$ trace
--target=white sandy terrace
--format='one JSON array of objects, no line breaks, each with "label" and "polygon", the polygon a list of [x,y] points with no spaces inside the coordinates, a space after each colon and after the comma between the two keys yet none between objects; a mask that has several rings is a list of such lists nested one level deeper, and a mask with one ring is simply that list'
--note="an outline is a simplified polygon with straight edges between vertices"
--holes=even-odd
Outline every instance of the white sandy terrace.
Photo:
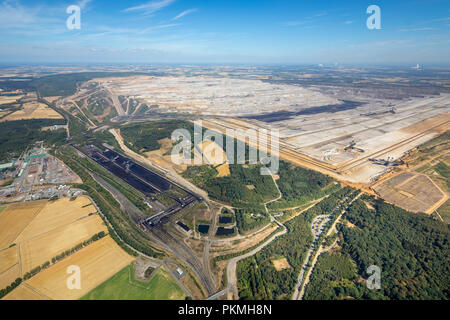
[{"label": "white sandy terrace", "polygon": [[207,115],[246,115],[283,110],[293,110],[301,108],[334,104],[341,104],[339,100],[308,89],[292,85],[275,85],[256,80],[231,79],[226,78],[192,77],[156,77],[140,76],[134,77],[100,80],[94,81],[101,82],[109,88],[117,95],[132,96],[145,101],[149,105],[157,105],[161,108],[174,109],[173,111],[192,113],[199,113]]},{"label": "white sandy terrace", "polygon": [[[135,77],[100,79],[95,80],[107,87],[117,95],[130,96],[144,100],[149,105],[157,105],[172,112],[186,112],[204,115],[217,115],[231,117],[227,118],[208,119],[209,122],[215,123],[223,128],[228,127],[279,129],[280,135],[280,147],[290,149],[337,167],[348,168],[342,173],[352,182],[367,182],[387,169],[382,166],[374,165],[367,161],[357,162],[371,156],[378,158],[392,157],[398,159],[408,151],[439,134],[439,130],[426,132],[430,128],[443,122],[446,127],[450,116],[450,94],[421,98],[413,98],[392,102],[396,112],[381,113],[390,110],[387,101],[369,101],[355,109],[341,111],[334,113],[322,113],[296,116],[292,118],[270,123],[254,120],[232,118],[237,116],[267,113],[283,110],[293,111],[310,107],[339,104],[339,100],[319,92],[292,85],[275,85],[256,80],[248,80],[206,77],[154,77],[139,76]],[[354,139],[356,147],[364,149],[365,153],[349,152],[344,150]],[[423,126],[419,123],[434,117],[434,120]],[[348,163],[360,163],[360,165],[347,167]]]},{"label": "white sandy terrace", "polygon": [[291,148],[305,153],[317,159],[334,164],[353,159],[361,155],[350,153],[337,152],[337,150],[342,149],[349,145],[353,139],[357,147],[372,152],[389,146],[413,136],[419,132],[410,131],[406,132],[402,130],[407,127],[433,117],[450,112],[450,95],[442,95],[440,96],[405,102],[401,102],[396,105],[396,114],[389,113],[377,116],[360,116],[361,113],[367,112],[370,105],[366,105],[354,110],[349,110],[327,115],[320,120],[317,116],[298,117],[294,119],[271,124],[271,126],[280,129],[280,136]]}]

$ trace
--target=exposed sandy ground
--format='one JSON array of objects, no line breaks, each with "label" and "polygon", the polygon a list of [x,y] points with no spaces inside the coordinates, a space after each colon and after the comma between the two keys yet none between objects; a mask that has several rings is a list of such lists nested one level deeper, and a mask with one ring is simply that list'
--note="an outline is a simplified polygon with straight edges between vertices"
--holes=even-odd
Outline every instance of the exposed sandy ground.
[{"label": "exposed sandy ground", "polygon": [[5,248],[12,244],[18,236],[25,228],[35,217],[39,212],[45,205],[47,201],[38,201],[36,202],[31,202],[16,204],[12,204],[2,211],[0,215],[0,248]]},{"label": "exposed sandy ground", "polygon": [[69,224],[80,218],[87,216],[91,213],[95,213],[97,210],[88,197],[81,196],[72,201],[70,198],[64,198],[57,201],[48,202],[38,215],[17,238],[17,241],[21,241]]},{"label": "exposed sandy ground", "polygon": [[417,212],[432,213],[434,209],[447,200],[447,196],[429,177],[417,173],[405,172],[395,176],[379,185],[377,185],[374,189],[380,196],[388,202],[392,203],[412,212]]},{"label": "exposed sandy ground", "polygon": [[109,88],[115,95],[132,96],[137,99],[145,101],[147,105],[157,105],[161,108],[174,112],[186,112],[196,114],[218,114],[226,116],[240,114],[255,114],[272,111],[285,110],[289,108],[295,108],[299,105],[308,106],[316,106],[342,103],[333,97],[325,95],[319,92],[297,86],[272,84],[258,80],[234,79],[227,78],[201,77],[197,76],[193,77],[162,77],[134,76],[97,80],[101,85]]},{"label": "exposed sandy ground", "polygon": [[290,268],[290,266],[286,258],[281,258],[283,259],[273,260],[272,261],[272,262],[276,270],[279,271]]},{"label": "exposed sandy ground", "polygon": [[44,104],[36,102],[30,102],[23,105],[22,109],[15,112],[7,116],[0,121],[4,121],[27,120],[30,119],[63,119],[63,117],[58,113]]},{"label": "exposed sandy ground", "polygon": [[3,300],[46,300],[46,298],[41,295],[35,291],[34,291],[29,287],[23,284],[20,285],[20,286],[15,289],[2,299]]},{"label": "exposed sandy ground", "polygon": [[218,175],[215,177],[222,177],[229,176],[231,174],[230,169],[228,163],[225,163],[215,168],[218,172]]},{"label": "exposed sandy ground", "polygon": [[170,178],[175,180],[176,182],[200,195],[206,199],[208,199],[208,194],[203,190],[197,187],[182,177],[178,174],[180,171],[172,169],[176,167],[167,167],[173,170],[168,170],[166,166],[160,165],[155,161],[151,158],[145,157],[135,152],[130,149],[125,145],[122,137],[120,134],[120,130],[111,129],[109,132],[114,135],[115,138],[126,155],[137,161],[148,165],[151,167],[158,167],[158,169],[162,170],[168,174]]},{"label": "exposed sandy ground", "polygon": [[20,250],[22,275],[36,267],[41,265],[47,261],[51,261],[52,258],[61,253],[72,248],[86,240],[90,239],[93,235],[102,231],[107,232],[107,228],[103,225],[103,221],[97,214],[77,221],[68,225],[55,229],[36,237],[20,243]]},{"label": "exposed sandy ground", "polygon": [[[63,300],[71,300],[78,299],[89,292],[131,263],[135,258],[130,256],[126,253],[108,236],[93,243],[38,274],[34,277],[26,281],[28,285],[52,299]],[[81,290],[71,290],[67,288],[67,279],[69,276],[67,273],[67,268],[73,265],[79,266],[81,271]]]},{"label": "exposed sandy ground", "polygon": [[220,146],[214,142],[209,140],[207,140],[198,144],[194,149],[194,155],[197,157],[203,158],[203,161],[213,166],[218,165],[224,164],[226,161],[226,154]]},{"label": "exposed sandy ground", "polygon": [[[404,103],[403,110],[395,114],[390,114],[381,118],[362,117],[358,120],[353,113],[363,111],[355,110],[339,112],[320,122],[312,116],[292,119],[282,122],[270,123],[271,127],[280,128],[280,158],[287,160],[304,167],[330,175],[342,181],[370,185],[375,178],[388,171],[390,168],[370,163],[369,158],[384,159],[391,157],[395,159],[401,158],[410,150],[442,133],[450,128],[450,113],[444,113],[449,109],[448,96],[443,96],[438,98],[421,100],[417,102]],[[267,127],[270,125],[256,121],[244,121],[231,118],[203,120],[203,126],[224,133],[226,129],[256,129]],[[356,147],[364,149],[363,153],[343,151],[352,140],[356,140]],[[428,102],[432,105],[425,107],[422,105]],[[253,143],[249,144],[254,147],[260,147]]]}]

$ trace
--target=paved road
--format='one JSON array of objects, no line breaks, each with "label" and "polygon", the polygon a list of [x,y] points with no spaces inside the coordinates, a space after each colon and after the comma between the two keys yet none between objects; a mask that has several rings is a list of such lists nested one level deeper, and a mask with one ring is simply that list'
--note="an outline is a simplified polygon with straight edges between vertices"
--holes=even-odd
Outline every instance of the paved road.
[{"label": "paved road", "polygon": [[252,256],[261,250],[273,241],[278,237],[287,233],[287,229],[283,226],[284,230],[274,235],[267,241],[265,243],[246,254],[230,259],[227,266],[227,270],[228,292],[233,292],[235,300],[239,297],[237,288],[237,284],[236,267],[238,262],[248,257]]},{"label": "paved road", "polygon": [[104,83],[103,86],[105,90],[109,95],[119,116],[125,116],[126,114],[123,109],[121,104],[118,98],[110,89],[106,83]]},{"label": "paved road", "polygon": [[142,211],[135,206],[132,202],[116,189],[109,184],[102,178],[96,174],[90,171],[90,174],[94,180],[95,180],[106,189],[110,192],[120,205],[121,210],[127,214],[133,222],[137,223],[141,220],[147,217]]},{"label": "paved road", "polygon": [[187,295],[193,298],[193,296],[190,292],[184,285],[177,276],[173,274],[173,273],[168,266],[167,263],[170,262],[178,265],[175,261],[169,258],[168,258],[162,262],[162,264],[171,275],[173,278],[177,283],[185,292]]},{"label": "paved road", "polygon": [[[341,208],[343,203],[350,197],[345,197],[334,209],[332,213],[328,215],[325,215],[328,222],[335,213],[340,209],[342,209],[339,215],[328,229],[324,229],[319,233],[315,233],[315,239],[308,252],[307,256],[300,272],[297,285],[291,299],[294,300],[302,300],[305,292],[306,287],[308,283],[313,270],[319,256],[325,251],[323,247],[324,240],[320,243],[316,243],[317,240],[323,232],[327,232],[326,235],[330,235],[335,228],[336,224],[338,223],[349,206],[360,197],[361,193],[358,193],[352,200],[345,208]],[[311,266],[305,275],[306,270],[306,266],[310,261],[312,256]],[[323,216],[318,216],[312,221],[311,228],[313,225],[315,220],[319,219],[323,219]]]},{"label": "paved road", "polygon": [[[190,248],[183,243],[174,238],[161,226],[149,229],[147,233],[156,244],[158,246],[174,254],[184,263],[190,267],[201,281],[206,290],[208,295],[212,294],[216,291],[214,280],[210,278],[210,273],[205,268]],[[144,214],[137,208],[125,197],[119,192],[100,178],[91,173],[94,179],[95,179],[112,194],[122,207],[127,207],[128,210],[137,211],[133,213],[140,216]],[[144,254],[138,252],[142,255]]]},{"label": "paved road", "polygon": [[151,234],[161,242],[167,245],[176,256],[188,266],[190,267],[200,280],[205,288],[208,295],[213,295],[216,291],[214,280],[210,278],[208,273],[199,258],[195,254],[190,247],[187,246],[184,242],[179,240],[175,238],[160,225],[152,227],[147,230]]},{"label": "paved road", "polygon": [[222,296],[228,293],[228,289],[223,289],[225,290],[220,291],[213,295],[207,298],[206,300],[216,300]]},{"label": "paved road", "polygon": [[160,171],[162,170],[167,174],[168,178],[177,183],[181,186],[187,189],[192,191],[192,192],[201,196],[206,200],[208,200],[208,194],[203,190],[194,185],[176,173],[163,168],[153,162],[145,157],[137,153],[130,149],[125,145],[122,137],[119,132],[115,129],[108,130],[115,138],[121,148],[124,152],[126,156],[130,157],[130,158],[138,163],[143,164]]}]

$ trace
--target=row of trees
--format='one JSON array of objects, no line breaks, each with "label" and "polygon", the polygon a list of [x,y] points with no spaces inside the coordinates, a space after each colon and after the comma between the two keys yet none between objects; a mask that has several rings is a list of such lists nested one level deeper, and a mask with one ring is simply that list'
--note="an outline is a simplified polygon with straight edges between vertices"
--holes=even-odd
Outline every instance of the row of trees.
[{"label": "row of trees", "polygon": [[21,279],[23,278],[17,278],[17,279],[4,289],[0,289],[0,299],[7,295],[9,293],[21,284],[23,280]]},{"label": "row of trees", "polygon": [[[131,221],[129,217],[124,214],[121,210],[120,205],[114,197],[91,177],[84,167],[79,162],[79,158],[74,150],[69,147],[64,147],[59,149],[58,157],[62,160],[83,180],[83,184],[77,184],[75,187],[85,190],[97,205],[107,220],[105,223],[108,227],[109,234],[125,251],[131,255],[137,255],[137,253],[128,247],[127,244],[136,250],[150,256],[157,258],[162,258],[164,254],[155,250],[148,236]],[[110,228],[108,222],[111,224],[114,230]]]},{"label": "row of trees", "polygon": [[101,239],[106,236],[106,233],[102,231],[94,235],[89,239],[82,242],[72,248],[67,250],[56,256],[51,259],[51,263],[48,261],[39,266],[24,274],[23,279],[26,280],[32,277],[43,270],[47,269],[52,264],[54,264],[71,255],[92,243]]}]

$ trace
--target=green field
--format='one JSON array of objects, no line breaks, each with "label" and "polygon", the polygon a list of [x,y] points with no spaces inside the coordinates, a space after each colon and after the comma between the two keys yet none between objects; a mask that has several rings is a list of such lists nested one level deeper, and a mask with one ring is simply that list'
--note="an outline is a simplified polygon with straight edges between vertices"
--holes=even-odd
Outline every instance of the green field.
[{"label": "green field", "polygon": [[129,265],[102,284],[80,299],[85,300],[181,300],[185,298],[185,294],[168,272],[160,268],[155,275],[147,282],[136,280],[134,276],[134,269],[132,265]]}]

